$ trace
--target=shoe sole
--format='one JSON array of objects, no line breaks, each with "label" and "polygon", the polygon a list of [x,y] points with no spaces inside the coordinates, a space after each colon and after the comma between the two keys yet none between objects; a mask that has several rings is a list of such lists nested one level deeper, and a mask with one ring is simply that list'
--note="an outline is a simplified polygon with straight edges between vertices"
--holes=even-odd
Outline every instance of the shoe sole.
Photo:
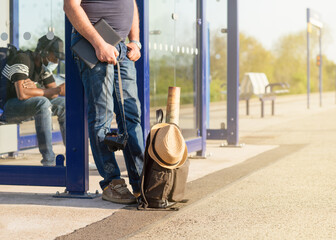
[{"label": "shoe sole", "polygon": [[136,199],[133,200],[129,199],[115,199],[107,197],[103,195],[102,196],[102,200],[109,201],[114,203],[123,204],[134,204],[136,203]]},{"label": "shoe sole", "polygon": [[56,166],[56,162],[54,161],[40,161],[43,167],[44,166]]},{"label": "shoe sole", "polygon": [[55,167],[57,165],[55,164],[42,164],[42,166]]}]

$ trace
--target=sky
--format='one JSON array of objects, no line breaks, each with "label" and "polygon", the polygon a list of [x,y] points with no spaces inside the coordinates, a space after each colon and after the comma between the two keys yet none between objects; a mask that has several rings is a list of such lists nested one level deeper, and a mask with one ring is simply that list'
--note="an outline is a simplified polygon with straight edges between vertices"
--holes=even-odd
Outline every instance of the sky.
[{"label": "sky", "polygon": [[322,32],[323,36],[322,49],[323,53],[330,59],[336,62],[336,0],[239,0],[239,23],[240,31],[254,37],[263,44],[266,48],[270,49],[280,37],[291,33],[295,33],[307,29],[307,24],[306,9],[309,8],[320,14],[320,16],[324,25]]}]

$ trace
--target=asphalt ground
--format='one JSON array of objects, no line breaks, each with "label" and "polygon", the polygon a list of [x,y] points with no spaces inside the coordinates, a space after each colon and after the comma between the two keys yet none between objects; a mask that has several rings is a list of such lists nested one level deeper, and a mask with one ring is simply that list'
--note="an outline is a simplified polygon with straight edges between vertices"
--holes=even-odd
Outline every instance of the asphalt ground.
[{"label": "asphalt ground", "polygon": [[[30,188],[26,194],[21,187],[11,188],[0,186],[0,239],[80,239],[336,239],[336,167],[335,163],[336,147],[336,116],[335,93],[325,93],[323,107],[319,107],[317,102],[318,96],[313,94],[311,109],[306,109],[305,95],[278,97],[276,104],[276,116],[270,116],[267,108],[265,118],[260,119],[260,106],[257,100],[251,105],[251,116],[244,116],[245,109],[241,105],[240,124],[240,143],[246,144],[241,148],[220,148],[221,141],[207,141],[208,159],[191,159],[190,176],[186,191],[187,203],[177,205],[180,211],[138,211],[135,206],[124,206],[105,202],[100,199],[81,202],[77,200],[57,201],[49,199],[50,191],[41,195],[32,193],[37,188]],[[99,176],[90,176],[90,185],[98,182]],[[35,213],[36,217],[34,224],[28,221]],[[49,222],[44,225],[43,220],[49,217]],[[50,226],[50,231],[45,231],[45,225]],[[27,227],[24,232],[18,225]],[[222,107],[219,105],[214,107],[220,111]],[[38,219],[41,227],[37,228]],[[19,218],[24,214],[25,218]]]},{"label": "asphalt ground", "polygon": [[[145,211],[138,211],[135,205],[125,207],[111,216],[104,219],[96,223],[90,225],[84,228],[80,229],[69,235],[56,238],[59,239],[113,239],[127,238],[138,233],[142,234],[147,231],[152,229],[161,221],[163,222],[175,217],[178,216],[179,212],[173,213],[170,211],[157,211],[153,210]],[[188,183],[186,189],[185,197],[188,202],[175,205],[174,207],[179,209],[178,211],[184,212],[195,204],[208,196],[217,192],[222,189],[231,185],[235,182],[248,176],[252,173],[268,166],[287,154],[297,150],[297,148],[302,146],[291,146],[289,145],[276,148],[275,150],[271,150],[256,156],[232,167],[227,168]],[[208,203],[207,208],[211,208],[211,203]],[[147,236],[141,239],[147,239]],[[152,239],[160,239],[159,237]],[[182,225],[185,221],[183,219]],[[189,237],[186,235],[182,237]],[[274,157],[275,154],[277,158]]]},{"label": "asphalt ground", "polygon": [[310,110],[305,109],[305,100],[304,96],[282,98],[279,103],[277,116],[262,119],[252,116],[244,119],[241,125],[242,136],[240,140],[246,144],[241,150],[252,144],[262,146],[271,145],[275,147],[228,168],[222,169],[188,183],[186,193],[187,203],[178,205],[179,211],[174,212],[166,211],[139,211],[133,206],[125,207],[104,219],[77,230],[70,234],[62,236],[56,239],[336,239],[336,116],[336,110],[333,95],[329,94],[329,101],[321,108],[315,105]]}]

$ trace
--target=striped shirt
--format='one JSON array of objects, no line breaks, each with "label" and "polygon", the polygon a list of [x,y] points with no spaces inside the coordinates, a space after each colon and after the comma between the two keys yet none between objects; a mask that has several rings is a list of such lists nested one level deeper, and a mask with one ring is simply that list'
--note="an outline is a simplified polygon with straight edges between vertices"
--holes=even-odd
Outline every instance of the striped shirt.
[{"label": "striped shirt", "polygon": [[24,52],[22,51],[18,52],[14,57],[9,60],[2,71],[2,75],[9,80],[7,87],[7,100],[11,98],[16,98],[17,96],[14,83],[20,80],[24,80],[29,79],[35,82],[37,82],[44,86],[51,83],[55,81],[51,73],[44,71],[42,67],[36,67],[34,61],[34,53],[28,50]]}]

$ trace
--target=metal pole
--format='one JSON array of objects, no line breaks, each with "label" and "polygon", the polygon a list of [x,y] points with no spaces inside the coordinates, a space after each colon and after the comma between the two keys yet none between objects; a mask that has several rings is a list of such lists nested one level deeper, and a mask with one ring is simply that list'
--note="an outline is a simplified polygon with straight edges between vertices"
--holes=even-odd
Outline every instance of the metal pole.
[{"label": "metal pole", "polygon": [[69,20],[65,17],[65,36],[66,74],[67,78],[66,91],[67,92],[66,99],[66,159],[67,157],[66,166],[66,189],[70,195],[85,195],[89,187],[88,151],[88,125],[86,114],[86,106],[84,94],[84,88],[78,70],[71,53],[71,36],[72,26]]},{"label": "metal pole", "polygon": [[19,0],[10,0],[10,43],[16,47],[19,48]]},{"label": "metal pole", "polygon": [[207,35],[206,43],[207,41],[207,46],[208,52],[207,50],[206,68],[206,89],[207,89],[206,102],[207,111],[206,112],[206,125],[207,129],[209,128],[210,124],[210,101],[211,103],[210,96],[210,46],[210,25],[211,24],[207,23]]},{"label": "metal pole", "polygon": [[308,7],[307,12],[307,109],[311,108],[310,107],[310,33],[311,29],[310,18],[310,10]]},{"label": "metal pole", "polygon": [[322,30],[320,27],[319,36],[319,42],[320,54],[319,52],[320,58],[319,75],[319,84],[320,100],[320,107],[322,107],[322,66],[323,62],[322,55]]},{"label": "metal pole", "polygon": [[238,145],[239,132],[238,130],[239,114],[238,116],[239,108],[239,45],[238,10],[238,0],[228,0],[228,52],[227,57],[228,59],[227,72],[227,133],[228,131],[227,141],[229,145]]},{"label": "metal pole", "polygon": [[141,103],[141,123],[143,132],[144,144],[150,129],[150,76],[149,53],[149,1],[145,0],[141,1],[137,0],[137,4],[139,13],[140,25],[140,41],[142,44],[141,54],[141,58],[135,63],[137,71],[137,82],[139,99]]},{"label": "metal pole", "polygon": [[199,156],[205,157],[206,151],[207,127],[206,125],[207,123],[206,113],[207,109],[206,99],[207,87],[206,83],[207,79],[207,57],[208,53],[207,44],[207,32],[206,9],[206,0],[198,0],[197,3],[197,48],[199,49],[199,53],[197,57],[197,99],[196,103],[198,107],[197,116],[199,120],[197,126],[200,131],[200,135],[202,139],[201,144],[202,145],[201,150],[196,153]]}]

